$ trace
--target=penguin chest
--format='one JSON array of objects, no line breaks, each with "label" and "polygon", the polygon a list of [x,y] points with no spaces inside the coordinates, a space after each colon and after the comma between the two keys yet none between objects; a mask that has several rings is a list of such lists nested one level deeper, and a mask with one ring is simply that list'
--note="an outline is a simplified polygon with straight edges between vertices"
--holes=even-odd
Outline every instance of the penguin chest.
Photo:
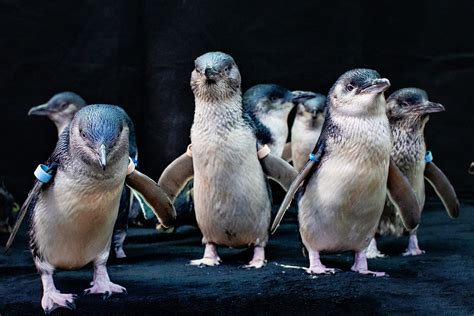
[{"label": "penguin chest", "polygon": [[286,143],[288,135],[288,127],[287,123],[286,118],[277,117],[277,116],[266,115],[259,117],[262,123],[270,129],[273,139],[273,143],[269,145],[270,148],[273,155],[281,157],[283,153],[284,147]]},{"label": "penguin chest", "polygon": [[309,129],[295,121],[295,122],[292,128],[291,138],[291,142],[292,158],[293,164],[297,170],[301,170],[306,162],[308,161],[308,157],[314,148],[317,142],[320,135],[321,131],[320,129]]},{"label": "penguin chest", "polygon": [[123,188],[123,182],[118,179],[108,180],[98,183],[81,183],[59,172],[55,178],[54,186],[45,191],[40,198],[35,208],[33,222],[34,238],[38,251],[47,262],[58,268],[67,269],[77,269],[92,261],[109,249],[114,224],[117,216],[121,192]]},{"label": "penguin chest", "polygon": [[391,146],[388,126],[381,124],[377,134],[368,132],[358,134],[348,142],[340,144],[333,144],[330,153],[324,158],[319,168],[309,180],[306,190],[299,203],[299,214],[301,235],[306,245],[320,251],[344,251],[348,250],[359,251],[364,249],[373,237],[384,206],[387,192],[386,188]]},{"label": "penguin chest", "polygon": [[243,128],[234,130],[225,137],[219,137],[208,134],[204,136],[197,131],[192,132],[194,175],[194,197],[197,222],[203,234],[205,242],[209,242],[234,247],[240,247],[255,244],[265,244],[268,238],[268,230],[270,222],[270,202],[267,187],[266,180],[256,154],[256,139],[250,130]]}]

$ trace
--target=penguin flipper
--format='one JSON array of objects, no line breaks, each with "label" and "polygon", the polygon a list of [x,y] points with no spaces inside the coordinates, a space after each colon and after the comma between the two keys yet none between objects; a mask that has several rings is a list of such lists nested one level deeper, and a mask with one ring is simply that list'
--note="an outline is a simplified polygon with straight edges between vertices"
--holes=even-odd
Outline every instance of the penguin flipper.
[{"label": "penguin flipper", "polygon": [[176,211],[172,203],[165,192],[157,183],[147,176],[136,170],[127,176],[126,183],[130,188],[138,192],[152,209],[162,225],[166,227],[166,228],[174,226],[176,221]]},{"label": "penguin flipper", "polygon": [[285,191],[289,191],[288,190],[295,179],[297,175],[297,172],[289,163],[282,159],[270,153],[260,160],[264,173],[271,179],[278,183]]},{"label": "penguin flipper", "polygon": [[400,214],[404,225],[408,231],[414,230],[419,224],[421,215],[421,211],[414,192],[409,182],[392,160],[390,160],[387,184],[387,188],[388,196],[391,201],[396,207]]},{"label": "penguin flipper", "polygon": [[172,202],[174,202],[179,193],[184,187],[186,184],[194,175],[193,162],[191,155],[191,151],[188,147],[188,151],[176,159],[169,165],[165,169],[160,177],[158,181],[159,186],[164,190]]},{"label": "penguin flipper", "polygon": [[285,144],[282,155],[282,159],[288,162],[290,162],[292,159],[292,151],[291,142],[289,142]]},{"label": "penguin flipper", "polygon": [[459,211],[460,205],[454,189],[449,180],[443,172],[432,162],[427,162],[425,168],[424,174],[425,178],[431,185],[441,200],[448,214],[452,218],[457,218],[459,215]]},{"label": "penguin flipper", "polygon": [[37,180],[36,180],[33,188],[29,193],[18,214],[17,219],[7,242],[5,246],[4,252],[6,253],[12,245],[14,240],[23,221],[28,211],[34,209],[37,199],[43,187],[43,183]]},{"label": "penguin flipper", "polygon": [[281,221],[283,218],[287,210],[290,206],[294,196],[297,191],[302,183],[306,178],[308,176],[312,173],[313,167],[315,166],[316,162],[312,160],[309,160],[302,169],[297,175],[293,182],[292,182],[278,211],[271,227],[271,233],[274,234],[279,226]]}]

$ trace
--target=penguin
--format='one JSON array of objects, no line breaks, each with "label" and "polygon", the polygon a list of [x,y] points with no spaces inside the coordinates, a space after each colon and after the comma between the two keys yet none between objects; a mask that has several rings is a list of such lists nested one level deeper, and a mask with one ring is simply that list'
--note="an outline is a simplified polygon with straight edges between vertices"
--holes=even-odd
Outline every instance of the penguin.
[{"label": "penguin", "polygon": [[287,120],[290,112],[294,106],[293,96],[292,92],[285,88],[275,84],[259,84],[248,89],[243,96],[243,102],[244,110],[257,118],[262,124],[268,128],[271,134],[271,139],[258,139],[263,143],[268,143],[273,154],[277,156],[282,157],[285,145],[287,141],[289,130]]},{"label": "penguin", "polygon": [[126,293],[125,288],[110,281],[106,267],[115,222],[117,218],[120,199],[124,183],[140,193],[153,209],[163,225],[170,226],[174,224],[176,214],[170,200],[154,181],[134,169],[134,164],[129,156],[129,120],[125,112],[118,106],[98,104],[84,107],[77,112],[69,126],[65,127],[52,154],[45,165],[40,165],[35,174],[38,178],[20,211],[19,218],[7,244],[6,251],[10,247],[21,222],[26,213],[30,213],[30,246],[35,265],[40,275],[43,286],[43,295],[41,304],[46,314],[59,307],[74,309],[75,295],[59,293],[54,284],[53,273],[55,269],[74,270],[93,262],[94,274],[91,287],[85,290],[84,294],[103,294],[105,299],[113,293]]},{"label": "penguin", "polygon": [[296,171],[288,163],[269,152],[268,146],[260,146],[256,136],[262,126],[244,110],[242,103],[241,84],[241,76],[236,63],[230,55],[220,52],[209,52],[197,58],[192,72],[190,85],[195,97],[195,111],[191,134],[191,144],[186,153],[176,159],[163,172],[158,183],[172,200],[190,177],[194,177],[194,200],[196,219],[203,236],[202,242],[205,246],[203,258],[190,261],[191,266],[215,266],[220,264],[221,260],[218,255],[217,246],[225,246],[235,248],[253,247],[253,258],[244,268],[261,268],[266,264],[265,247],[268,242],[271,211],[271,200],[266,176],[278,182],[283,188],[287,188],[296,176]]},{"label": "penguin", "polygon": [[[408,179],[415,192],[421,213],[425,203],[425,178],[432,185],[443,202],[450,217],[455,218],[459,216],[459,203],[454,190],[448,179],[434,164],[429,157],[431,153],[427,151],[424,136],[424,130],[430,114],[445,111],[441,104],[429,101],[426,91],[418,88],[403,88],[392,93],[387,100],[387,115],[389,120],[393,146],[391,153],[391,157],[395,164]],[[387,199],[378,229],[379,235],[390,235],[401,236],[405,231],[401,218],[391,201]],[[408,246],[403,256],[420,255],[425,252],[418,247],[417,230],[411,230]],[[367,257],[372,258],[385,256],[377,249],[375,238],[370,244],[367,250]]]},{"label": "penguin", "polygon": [[294,166],[297,171],[301,170],[308,159],[308,156],[312,151],[321,133],[322,126],[324,122],[326,102],[326,97],[320,93],[297,91],[292,92],[296,96],[294,100],[297,101],[296,110],[296,114],[291,131],[291,160]]},{"label": "penguin", "polygon": [[87,105],[84,99],[76,93],[67,91],[55,94],[49,101],[43,104],[33,107],[29,110],[28,115],[43,116],[47,116],[56,125],[59,136],[70,123],[76,112]]},{"label": "penguin", "polygon": [[354,263],[351,270],[363,274],[383,276],[385,272],[375,272],[368,269],[365,250],[375,233],[384,205],[387,192],[398,207],[408,230],[416,229],[419,221],[419,207],[414,193],[407,180],[390,160],[391,142],[389,123],[385,111],[384,91],[390,86],[389,80],[381,77],[374,69],[353,69],[340,76],[329,92],[327,100],[327,113],[320,137],[305,166],[289,189],[272,225],[272,232],[276,230],[297,189],[302,185],[299,192],[298,209],[299,229],[302,241],[309,254],[310,267],[305,271],[312,274],[334,273],[335,269],[328,268],[320,262],[320,252],[334,252],[351,251],[355,253]]},{"label": "penguin", "polygon": [[[33,107],[29,110],[28,115],[41,116],[47,116],[57,127],[58,134],[59,136],[70,123],[77,112],[81,109],[86,106],[86,101],[80,96],[73,92],[61,92],[56,94],[46,103]],[[119,213],[115,227],[113,240],[112,244],[116,258],[125,258],[126,256],[123,246],[127,233],[131,205],[136,199],[131,198],[132,193],[129,188],[125,187],[121,199]],[[127,115],[128,124],[130,128],[129,135],[129,154],[134,160],[137,165],[138,161],[138,153],[134,128],[132,121]]]}]

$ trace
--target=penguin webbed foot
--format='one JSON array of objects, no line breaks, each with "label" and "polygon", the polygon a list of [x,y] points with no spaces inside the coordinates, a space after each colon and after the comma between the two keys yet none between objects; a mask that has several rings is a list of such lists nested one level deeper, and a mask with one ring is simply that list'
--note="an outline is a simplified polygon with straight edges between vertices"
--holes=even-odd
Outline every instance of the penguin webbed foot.
[{"label": "penguin webbed foot", "polygon": [[84,295],[95,294],[102,294],[104,300],[110,297],[114,293],[121,293],[128,294],[125,288],[121,286],[110,281],[105,264],[96,264],[94,267],[94,274],[93,281],[89,284],[92,286],[84,291]]},{"label": "penguin webbed foot", "polygon": [[420,249],[418,243],[417,235],[415,234],[410,234],[408,247],[402,255],[403,256],[414,256],[421,255],[425,253],[425,251]]},{"label": "penguin webbed foot", "polygon": [[207,243],[205,247],[205,250],[204,255],[202,259],[192,260],[191,260],[189,264],[193,266],[197,266],[201,268],[207,266],[216,266],[220,264],[222,262],[217,253],[217,248],[214,244],[208,243]]},{"label": "penguin webbed foot", "polygon": [[254,254],[252,259],[249,263],[249,264],[243,266],[244,269],[257,269],[261,268],[265,266],[267,262],[265,259],[264,247],[259,246],[255,246],[254,249]]},{"label": "penguin webbed foot", "polygon": [[367,275],[371,275],[377,277],[388,276],[388,274],[384,272],[380,272],[368,270],[368,267],[366,254],[365,249],[361,251],[355,253],[354,263],[352,267],[351,268],[352,271],[362,274]]},{"label": "penguin webbed foot", "polygon": [[72,310],[74,310],[76,306],[75,305],[74,300],[78,298],[78,296],[74,294],[63,294],[56,290],[50,290],[44,292],[41,303],[43,309],[46,315],[49,315],[53,311],[58,308],[66,308]]},{"label": "penguin webbed foot", "polygon": [[375,238],[373,238],[368,246],[365,251],[366,253],[366,257],[369,259],[371,259],[384,258],[388,256],[384,254],[379,251],[377,245]]},{"label": "penguin webbed foot", "polygon": [[334,268],[328,268],[324,265],[322,263],[321,264],[319,251],[314,250],[310,248],[306,247],[307,251],[308,249],[308,254],[310,263],[310,267],[303,269],[309,274],[335,274],[338,270]]},{"label": "penguin webbed foot", "polygon": [[334,268],[328,268],[322,264],[317,264],[319,265],[312,265],[308,268],[303,269],[307,272],[307,273],[312,275],[329,274],[335,274],[338,270]]},{"label": "penguin webbed foot", "polygon": [[105,280],[101,280],[99,281],[95,281],[91,282],[92,287],[88,288],[89,289],[84,290],[84,295],[95,294],[102,294],[103,299],[105,300],[109,298],[113,293],[128,294],[126,288],[123,287],[110,281]]},{"label": "penguin webbed foot", "polygon": [[204,267],[218,266],[222,262],[220,258],[218,257],[216,258],[205,258],[193,260],[191,260],[189,264],[193,266],[196,266],[201,268]]}]

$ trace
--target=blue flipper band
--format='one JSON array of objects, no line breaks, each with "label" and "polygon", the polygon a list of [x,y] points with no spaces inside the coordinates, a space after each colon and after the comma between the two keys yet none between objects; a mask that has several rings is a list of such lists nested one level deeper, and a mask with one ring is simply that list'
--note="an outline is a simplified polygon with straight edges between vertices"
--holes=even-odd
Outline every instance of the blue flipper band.
[{"label": "blue flipper band", "polygon": [[433,156],[431,152],[432,151],[427,151],[425,155],[425,162],[428,163],[432,162],[433,160]]},{"label": "blue flipper band", "polygon": [[311,160],[317,162],[319,161],[317,160],[315,154],[311,153],[309,155],[309,160]]},{"label": "blue flipper band", "polygon": [[34,172],[35,177],[41,182],[44,183],[48,183],[51,179],[53,177],[49,172],[48,174],[49,168],[47,165],[41,164],[40,163]]}]

